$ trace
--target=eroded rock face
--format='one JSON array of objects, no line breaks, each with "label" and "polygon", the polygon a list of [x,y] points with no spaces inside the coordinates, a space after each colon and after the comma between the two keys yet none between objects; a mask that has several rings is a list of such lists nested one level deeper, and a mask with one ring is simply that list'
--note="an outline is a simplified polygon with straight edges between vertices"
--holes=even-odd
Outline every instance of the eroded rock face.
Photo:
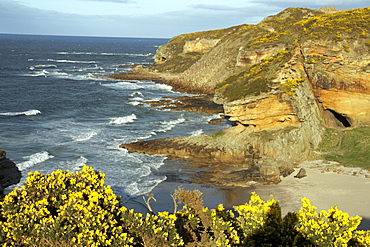
[{"label": "eroded rock face", "polygon": [[[330,42],[323,43],[319,42],[306,42],[302,49],[302,53],[306,61],[305,67],[314,92],[323,109],[331,111],[347,119],[351,126],[370,125],[370,70],[368,69],[370,62],[369,49],[365,43],[358,40],[354,42],[347,40],[342,41],[334,43]],[[331,121],[326,117],[326,122]]]},{"label": "eroded rock face", "polygon": [[[207,136],[174,138],[122,145],[130,151],[152,154],[167,154],[211,164],[215,171],[222,170],[226,177],[234,175],[249,174],[256,180],[268,182],[279,182],[279,176],[292,172],[294,164],[315,156],[314,150],[321,142],[325,127],[350,127],[370,124],[370,59],[369,26],[363,16],[369,16],[370,8],[339,12],[331,7],[316,11],[298,8],[284,10],[277,15],[269,17],[256,26],[241,26],[228,29],[216,43],[208,42],[205,34],[191,34],[191,40],[185,41],[182,36],[176,46],[172,41],[164,49],[160,49],[155,57],[178,58],[185,52],[207,52],[176,76],[178,81],[185,86],[203,93],[216,93],[214,101],[223,105],[225,115],[238,126]],[[351,25],[349,17],[353,18],[354,23],[352,27],[340,32],[344,26]],[[211,172],[209,176],[215,181],[220,177]],[[322,12],[333,13],[322,17]],[[158,63],[166,63],[162,58]],[[171,51],[170,47],[177,48]]]},{"label": "eroded rock face", "polygon": [[183,50],[184,53],[197,52],[205,53],[210,51],[210,49],[216,45],[222,39],[207,39],[201,38],[203,39],[198,38],[197,39],[189,41],[186,41]]},{"label": "eroded rock face", "polygon": [[259,49],[253,50],[249,50],[242,47],[239,48],[239,51],[236,59],[237,59],[235,66],[242,67],[250,67],[261,62],[263,58],[264,59],[275,55],[280,51],[285,48],[285,44],[276,44],[272,46],[267,46]]},{"label": "eroded rock face", "polygon": [[284,99],[284,95],[280,93],[281,94],[271,94],[266,96],[262,98],[256,99],[252,98],[248,101],[242,102],[233,102],[224,104],[224,110],[226,116],[230,116],[230,121],[240,122],[245,125],[251,125],[255,126],[258,130],[268,129],[272,130],[291,126],[295,126],[300,123],[298,118],[294,110],[290,101]]},{"label": "eroded rock face", "polygon": [[[370,94],[365,93],[361,93],[351,92],[340,90],[315,90],[315,93],[318,99],[322,104],[323,108],[329,110],[337,116],[333,116],[337,118],[343,117],[342,123],[344,127],[350,127],[370,124]],[[344,121],[348,121],[347,125]]]}]

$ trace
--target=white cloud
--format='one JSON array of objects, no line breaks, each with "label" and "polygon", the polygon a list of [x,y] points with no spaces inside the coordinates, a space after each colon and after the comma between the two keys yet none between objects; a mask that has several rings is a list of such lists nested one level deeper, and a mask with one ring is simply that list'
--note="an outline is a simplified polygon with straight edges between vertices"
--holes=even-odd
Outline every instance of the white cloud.
[{"label": "white cloud", "polygon": [[125,4],[133,1],[127,0],[78,0],[80,1],[84,1],[99,2],[106,2],[121,3],[125,3]]},{"label": "white cloud", "polygon": [[220,11],[234,11],[238,10],[238,8],[226,6],[224,5],[213,5],[201,4],[197,4],[195,5],[191,5],[189,6],[190,8],[199,9],[213,10]]},{"label": "white cloud", "polygon": [[[148,0],[94,0],[99,2],[87,4],[86,0],[69,0],[57,1],[61,4],[65,3],[76,9],[74,13],[60,10],[39,7],[42,0],[32,0],[33,6],[29,0],[22,0],[22,2],[7,0],[0,0],[0,33],[48,34],[90,36],[146,37],[156,37],[169,38],[179,34],[216,29],[225,28],[242,24],[256,24],[267,16],[276,14],[289,6],[282,6],[283,4],[292,5],[302,3],[297,0],[278,1],[274,0],[256,0],[252,3],[248,2],[231,5],[231,3],[221,4],[220,0],[208,5],[206,1],[198,5],[196,0],[183,1],[181,6],[168,6],[170,0],[163,0],[160,4],[155,1],[149,3]],[[89,14],[80,10],[80,6],[86,8],[94,6],[96,3],[99,7],[111,5],[116,8],[115,12],[111,11],[97,11]],[[321,6],[310,6],[306,5],[302,7],[317,8]],[[71,3],[81,3],[77,7]],[[352,0],[356,2],[365,2],[362,0]],[[48,0],[49,4],[54,1]],[[321,0],[325,2],[330,0]],[[113,1],[118,1],[122,4]]]},{"label": "white cloud", "polygon": [[322,7],[332,6],[337,8],[340,9],[349,9],[358,8],[369,7],[370,5],[370,4],[369,0],[350,0],[352,1],[344,0],[314,0],[310,1],[292,0],[287,0],[283,1],[281,0],[254,0],[253,3],[258,3],[276,6],[283,8],[294,7],[304,7],[308,8],[315,9]]}]

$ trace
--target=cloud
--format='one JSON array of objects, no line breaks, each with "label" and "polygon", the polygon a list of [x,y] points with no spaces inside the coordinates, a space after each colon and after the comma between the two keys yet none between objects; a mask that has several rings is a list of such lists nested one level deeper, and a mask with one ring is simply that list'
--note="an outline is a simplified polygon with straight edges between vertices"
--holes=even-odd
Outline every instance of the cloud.
[{"label": "cloud", "polygon": [[120,3],[124,3],[126,4],[131,2],[133,1],[127,0],[78,0],[81,1],[87,1],[102,2],[107,2]]},{"label": "cloud", "polygon": [[234,11],[238,10],[238,8],[226,6],[224,5],[211,5],[201,4],[197,4],[195,5],[191,5],[189,6],[190,8],[199,9],[213,10],[220,11]]},{"label": "cloud", "polygon": [[[201,31],[223,28],[244,24],[252,24],[257,23],[267,16],[264,8],[241,8],[237,10],[231,7],[219,5],[199,5],[187,8],[177,11],[164,12],[159,14],[154,13],[137,15],[129,14],[121,14],[117,15],[105,14],[93,15],[71,14],[48,10],[44,10],[24,5],[19,2],[6,0],[0,0],[0,23],[6,23],[6,25],[0,25],[0,33],[40,34],[59,35],[96,36],[135,37],[150,37],[169,38],[180,34]],[[267,14],[275,14],[276,12],[267,11]]]},{"label": "cloud", "polygon": [[255,0],[252,2],[262,4],[275,6],[283,8],[294,7],[304,7],[308,8],[315,9],[322,7],[331,6],[335,7],[339,9],[346,9],[361,8],[370,6],[369,1],[370,0],[350,0],[352,1],[344,0],[316,0],[312,1],[290,0]]}]

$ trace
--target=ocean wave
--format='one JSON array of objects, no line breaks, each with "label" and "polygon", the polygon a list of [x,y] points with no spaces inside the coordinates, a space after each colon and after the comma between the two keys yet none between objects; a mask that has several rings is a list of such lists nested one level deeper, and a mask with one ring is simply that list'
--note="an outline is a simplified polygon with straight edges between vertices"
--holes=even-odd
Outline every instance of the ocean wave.
[{"label": "ocean wave", "polygon": [[137,118],[138,117],[134,114],[129,115],[124,117],[111,118],[110,122],[108,123],[113,124],[119,125],[122,124],[131,123],[135,121]]},{"label": "ocean wave", "polygon": [[199,130],[194,131],[190,133],[192,137],[193,136],[197,136],[203,134],[203,129],[199,129]]},{"label": "ocean wave", "polygon": [[134,82],[137,82],[135,81],[121,81],[119,82],[104,84],[102,84],[103,86],[114,89],[122,90],[135,90],[142,89],[145,87]]},{"label": "ocean wave", "polygon": [[[33,73],[27,74],[23,74],[23,76],[26,76],[39,77],[39,76],[46,77],[49,72],[45,70],[41,70],[43,71],[34,71]],[[32,71],[31,67],[30,70]]]},{"label": "ocean wave", "polygon": [[72,171],[76,171],[80,169],[82,167],[87,164],[88,160],[88,159],[82,156],[81,156],[76,160],[72,161],[71,166],[72,166],[70,170]]},{"label": "ocean wave", "polygon": [[159,176],[147,177],[141,179],[126,186],[125,191],[128,195],[133,196],[133,197],[143,195],[149,193],[159,184],[167,179],[167,177],[165,176],[157,177]]},{"label": "ocean wave", "polygon": [[178,119],[169,121],[161,121],[160,123],[162,127],[162,128],[156,131],[157,132],[166,132],[172,129],[177,125],[185,122],[187,120],[184,117],[183,113]]},{"label": "ocean wave", "polygon": [[144,96],[140,91],[136,91],[130,94],[131,97],[138,97],[136,96],[140,97],[144,97]]},{"label": "ocean wave", "polygon": [[168,91],[172,91],[172,86],[167,85],[154,82],[150,81],[149,82],[147,81],[143,82],[139,81],[138,84],[140,84],[144,85],[144,88],[150,90],[159,90]]},{"label": "ocean wave", "polygon": [[30,110],[22,112],[12,112],[0,113],[1,116],[21,116],[19,115],[34,116],[42,113],[40,112],[42,111],[37,110],[33,110],[35,109],[31,110]]},{"label": "ocean wave", "polygon": [[63,55],[95,55],[112,56],[135,56],[133,57],[140,56],[153,56],[153,54],[151,53],[143,54],[137,53],[139,54],[131,53],[119,53],[99,52],[57,52],[54,54]]},{"label": "ocean wave", "polygon": [[130,101],[132,102],[127,102],[128,105],[131,105],[136,106],[141,104],[143,102],[135,101]]},{"label": "ocean wave", "polygon": [[130,100],[135,101],[142,101],[145,99],[138,97],[133,97],[135,98],[131,98]]},{"label": "ocean wave", "polygon": [[83,133],[76,136],[73,136],[73,141],[77,142],[81,142],[90,140],[90,139],[98,134],[98,132],[90,131],[92,132]]},{"label": "ocean wave", "polygon": [[46,61],[52,62],[63,63],[85,63],[89,64],[96,63],[96,61],[82,61],[74,60],[58,59],[47,59]]},{"label": "ocean wave", "polygon": [[42,64],[38,64],[34,66],[31,66],[30,68],[31,70],[31,67],[36,68],[34,67],[39,68],[57,68],[57,65],[51,64],[44,64],[46,65]]},{"label": "ocean wave", "polygon": [[26,156],[22,158],[28,160],[17,164],[18,168],[22,171],[31,167],[35,165],[43,162],[49,159],[50,159],[55,157],[51,155],[46,151],[41,151],[43,152],[36,153],[29,156]]}]

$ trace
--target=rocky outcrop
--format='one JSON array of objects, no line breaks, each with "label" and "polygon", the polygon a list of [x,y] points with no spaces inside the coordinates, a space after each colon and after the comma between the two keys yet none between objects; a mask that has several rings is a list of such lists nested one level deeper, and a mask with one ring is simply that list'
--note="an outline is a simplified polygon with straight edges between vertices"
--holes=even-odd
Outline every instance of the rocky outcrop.
[{"label": "rocky outcrop", "polygon": [[290,101],[284,99],[285,95],[281,94],[270,94],[263,97],[257,97],[259,98],[252,97],[249,99],[243,101],[239,101],[228,103],[224,105],[225,115],[230,116],[229,120],[241,123],[245,125],[250,125],[254,126],[258,129],[277,129],[292,126],[297,126],[300,122],[296,114]]},{"label": "rocky outcrop", "polygon": [[10,160],[6,157],[6,151],[4,150],[0,150],[0,195],[2,195],[4,190],[4,188],[6,188],[12,185],[19,183],[21,178],[21,173],[15,163]]},{"label": "rocky outcrop", "polygon": [[323,42],[308,41],[303,44],[302,53],[306,61],[305,66],[306,71],[313,88],[314,93],[324,110],[332,114],[326,114],[325,121],[330,123],[330,118],[342,119],[342,126],[347,127],[353,127],[370,124],[370,71],[368,68],[370,63],[369,48],[366,44],[366,40],[359,39],[353,42],[342,37],[340,41],[336,42],[326,42],[324,47]]},{"label": "rocky outcrop", "polygon": [[183,51],[185,53],[195,52],[206,53],[210,51],[212,47],[213,47],[222,39],[214,39],[196,38],[198,39],[186,41],[184,46]]},{"label": "rocky outcrop", "polygon": [[188,91],[214,94],[214,102],[223,105],[225,116],[235,123],[234,127],[208,136],[182,137],[127,144],[121,146],[131,151],[152,154],[166,154],[208,164],[212,163],[213,171],[208,177],[214,181],[222,177],[217,171],[226,177],[236,173],[243,174],[244,179],[267,182],[279,182],[279,176],[293,171],[294,164],[316,156],[315,150],[321,142],[326,127],[355,127],[370,124],[370,22],[370,8],[342,11],[330,8],[315,10],[300,8],[290,8],[274,16],[267,17],[259,25],[243,25],[226,29],[182,35],[174,38],[167,44],[159,48],[155,57],[156,66],[149,70],[176,74],[176,82],[182,85],[183,91]]}]

